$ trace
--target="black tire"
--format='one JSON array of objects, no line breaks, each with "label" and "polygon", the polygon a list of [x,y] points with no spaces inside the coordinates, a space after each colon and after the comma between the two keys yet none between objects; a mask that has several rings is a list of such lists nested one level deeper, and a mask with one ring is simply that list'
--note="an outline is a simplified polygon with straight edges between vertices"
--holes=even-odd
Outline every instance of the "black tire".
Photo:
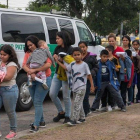
[{"label": "black tire", "polygon": [[19,74],[16,79],[16,82],[18,86],[19,90],[19,95],[16,108],[17,111],[27,111],[31,109],[29,108],[31,108],[33,104],[28,90],[27,85],[27,74],[25,73],[21,73],[23,74]]}]

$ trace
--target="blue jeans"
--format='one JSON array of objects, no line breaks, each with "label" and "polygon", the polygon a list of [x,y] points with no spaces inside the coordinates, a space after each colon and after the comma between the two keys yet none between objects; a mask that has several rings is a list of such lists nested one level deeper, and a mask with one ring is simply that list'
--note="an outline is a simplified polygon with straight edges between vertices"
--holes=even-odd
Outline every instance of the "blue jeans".
[{"label": "blue jeans", "polygon": [[62,87],[63,95],[63,99],[65,107],[65,115],[66,117],[70,117],[71,115],[71,100],[70,96],[71,92],[69,89],[69,86],[67,81],[62,81],[57,78],[57,74],[54,74],[54,77],[53,77],[51,86],[50,91],[50,97],[53,102],[55,105],[58,111],[59,112],[63,112],[63,110],[61,102],[59,98],[58,97],[58,92],[59,92],[61,87]]},{"label": "blue jeans", "polygon": [[18,89],[17,85],[13,85],[12,87],[10,86],[1,86],[0,89],[0,108],[1,108],[3,104],[5,109],[5,110],[8,116],[10,123],[10,130],[16,132],[17,124],[17,120],[16,113],[15,108],[16,110],[16,105],[18,97]]},{"label": "blue jeans", "polygon": [[[42,85],[42,83],[35,81],[32,82],[32,87],[29,88],[29,91],[33,101],[33,103],[35,110],[35,116],[34,125],[38,127],[40,124],[40,122],[44,122],[43,111],[43,102],[49,90],[50,89],[46,90],[44,89]],[[47,78],[46,82],[49,88],[50,88],[51,82],[51,77],[47,77]]]}]

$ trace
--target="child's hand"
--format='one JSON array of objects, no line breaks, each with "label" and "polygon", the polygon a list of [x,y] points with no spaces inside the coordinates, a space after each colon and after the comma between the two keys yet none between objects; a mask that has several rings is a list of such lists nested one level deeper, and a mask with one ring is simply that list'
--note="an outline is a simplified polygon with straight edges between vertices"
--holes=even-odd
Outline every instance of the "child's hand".
[{"label": "child's hand", "polygon": [[95,87],[93,86],[90,87],[90,91],[92,94],[95,90]]},{"label": "child's hand", "polygon": [[48,45],[46,44],[48,43],[44,43],[43,46],[45,49],[49,49]]},{"label": "child's hand", "polygon": [[114,68],[116,69],[114,70],[118,72],[120,70],[118,68]]},{"label": "child's hand", "polygon": [[123,60],[126,58],[122,55],[120,55],[120,58]]}]

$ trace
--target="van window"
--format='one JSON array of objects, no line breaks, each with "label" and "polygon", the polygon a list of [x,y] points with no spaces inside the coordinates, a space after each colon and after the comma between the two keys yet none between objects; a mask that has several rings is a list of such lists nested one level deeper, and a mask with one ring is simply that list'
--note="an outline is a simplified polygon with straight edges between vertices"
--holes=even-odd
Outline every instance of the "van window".
[{"label": "van window", "polygon": [[45,20],[47,25],[48,31],[49,36],[50,44],[56,44],[56,34],[58,31],[57,25],[55,19],[46,17]]},{"label": "van window", "polygon": [[44,30],[41,17],[35,16],[18,15],[10,14],[2,14],[1,18],[2,24],[2,36],[4,41],[7,42],[25,42],[25,38],[29,36],[30,35],[34,35],[41,39],[45,40],[45,37]]},{"label": "van window", "polygon": [[84,23],[80,22],[76,22],[76,24],[78,31],[80,39],[80,41],[85,41],[88,45],[92,45],[93,41],[93,40],[92,36],[90,32]]},{"label": "van window", "polygon": [[61,31],[67,31],[69,34],[72,40],[72,44],[75,44],[75,37],[73,27],[71,21],[69,20],[58,19],[58,20],[60,27]]}]

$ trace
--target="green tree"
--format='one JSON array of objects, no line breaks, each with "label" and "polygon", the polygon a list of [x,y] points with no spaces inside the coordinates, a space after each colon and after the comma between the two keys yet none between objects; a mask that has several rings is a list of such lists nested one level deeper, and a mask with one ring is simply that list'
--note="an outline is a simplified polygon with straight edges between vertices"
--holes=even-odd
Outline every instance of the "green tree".
[{"label": "green tree", "polygon": [[7,8],[7,6],[3,4],[0,3],[0,8]]},{"label": "green tree", "polygon": [[43,12],[45,10],[47,12],[51,10],[52,9],[54,9],[64,11],[69,12],[72,17],[82,18],[82,15],[84,8],[82,0],[36,0],[34,1],[29,3],[29,5],[26,9],[26,10],[35,11]]},{"label": "green tree", "polygon": [[61,9],[57,6],[55,5],[50,1],[49,3],[49,0],[48,1],[48,3],[47,3],[44,1],[37,0],[35,1],[29,2],[29,4],[27,8],[26,9],[26,10],[31,11],[44,12],[50,12],[51,9],[55,9],[59,11]]},{"label": "green tree", "polygon": [[117,1],[111,0],[94,0],[91,7],[93,8],[89,11],[89,15],[85,20],[91,29],[101,35],[105,35],[109,34],[109,33],[114,31],[116,28],[120,26],[121,22],[126,21],[132,21],[130,20],[137,16],[137,13],[140,9],[140,1],[136,0],[115,0]]}]

